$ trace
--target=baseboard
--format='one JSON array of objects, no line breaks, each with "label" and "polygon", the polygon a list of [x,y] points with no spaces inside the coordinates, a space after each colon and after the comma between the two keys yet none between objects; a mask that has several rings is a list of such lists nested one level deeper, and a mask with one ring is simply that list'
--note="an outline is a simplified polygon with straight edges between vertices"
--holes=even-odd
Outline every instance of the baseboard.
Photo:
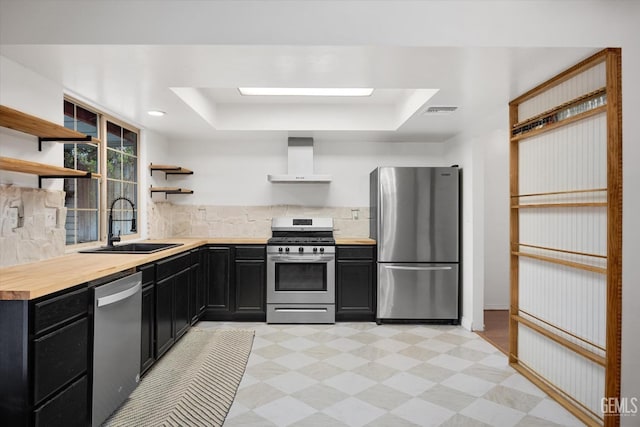
[{"label": "baseboard", "polygon": [[484,306],[484,310],[507,310],[509,309],[509,305],[508,304],[504,305],[500,304],[485,304]]},{"label": "baseboard", "polygon": [[469,331],[472,331],[472,321],[469,319],[463,316],[461,319],[461,326]]}]

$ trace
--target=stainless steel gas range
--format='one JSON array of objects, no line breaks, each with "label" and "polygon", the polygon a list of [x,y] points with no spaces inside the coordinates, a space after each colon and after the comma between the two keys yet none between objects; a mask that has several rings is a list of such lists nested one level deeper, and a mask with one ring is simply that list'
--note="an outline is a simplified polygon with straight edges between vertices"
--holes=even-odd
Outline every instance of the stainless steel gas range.
[{"label": "stainless steel gas range", "polygon": [[333,218],[272,218],[272,238],[267,241],[267,323],[335,323],[335,241],[333,235]]}]

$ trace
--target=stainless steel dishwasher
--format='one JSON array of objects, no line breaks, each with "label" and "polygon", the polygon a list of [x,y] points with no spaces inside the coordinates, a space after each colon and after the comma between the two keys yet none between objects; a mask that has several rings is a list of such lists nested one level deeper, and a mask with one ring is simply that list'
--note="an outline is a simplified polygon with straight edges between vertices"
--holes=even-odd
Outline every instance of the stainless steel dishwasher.
[{"label": "stainless steel dishwasher", "polygon": [[141,271],[94,287],[93,368],[92,427],[100,426],[122,403],[136,387],[139,381],[141,341]]}]

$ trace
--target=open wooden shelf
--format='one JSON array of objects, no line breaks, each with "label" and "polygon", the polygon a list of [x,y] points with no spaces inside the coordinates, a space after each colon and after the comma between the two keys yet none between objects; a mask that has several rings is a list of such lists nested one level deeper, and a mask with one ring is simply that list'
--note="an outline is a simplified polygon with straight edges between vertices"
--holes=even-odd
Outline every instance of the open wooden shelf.
[{"label": "open wooden shelf", "polygon": [[165,179],[167,175],[192,175],[194,171],[179,166],[169,165],[158,165],[150,164],[149,167],[152,177],[154,171],[160,171],[165,173]]},{"label": "open wooden shelf", "polygon": [[49,179],[56,178],[101,178],[100,174],[73,169],[39,163],[23,160],[4,157],[0,157],[0,170],[37,175],[40,179],[39,185],[41,188],[41,179],[45,178]]},{"label": "open wooden shelf", "polygon": [[6,106],[0,105],[0,127],[8,128],[38,137],[40,151],[41,149],[41,142],[46,141],[75,142],[100,143],[100,140],[65,127],[11,108]]},{"label": "open wooden shelf", "polygon": [[606,88],[603,87],[579,97],[513,125],[511,133],[511,141],[517,141],[523,139],[532,137],[557,128],[601,113],[606,112]]},{"label": "open wooden shelf", "polygon": [[150,191],[151,195],[154,193],[165,193],[165,199],[168,194],[193,194],[193,190],[177,187],[155,187],[151,186]]}]

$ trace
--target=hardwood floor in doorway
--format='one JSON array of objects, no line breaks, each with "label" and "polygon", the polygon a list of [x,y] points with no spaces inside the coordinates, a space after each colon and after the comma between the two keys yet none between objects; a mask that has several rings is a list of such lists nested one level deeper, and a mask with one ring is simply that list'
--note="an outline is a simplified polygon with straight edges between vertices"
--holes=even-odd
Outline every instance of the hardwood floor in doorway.
[{"label": "hardwood floor in doorway", "polygon": [[508,336],[509,318],[509,310],[484,310],[484,316],[485,330],[481,332],[477,332],[480,336],[500,350],[505,354],[508,355],[508,344],[509,340]]}]

